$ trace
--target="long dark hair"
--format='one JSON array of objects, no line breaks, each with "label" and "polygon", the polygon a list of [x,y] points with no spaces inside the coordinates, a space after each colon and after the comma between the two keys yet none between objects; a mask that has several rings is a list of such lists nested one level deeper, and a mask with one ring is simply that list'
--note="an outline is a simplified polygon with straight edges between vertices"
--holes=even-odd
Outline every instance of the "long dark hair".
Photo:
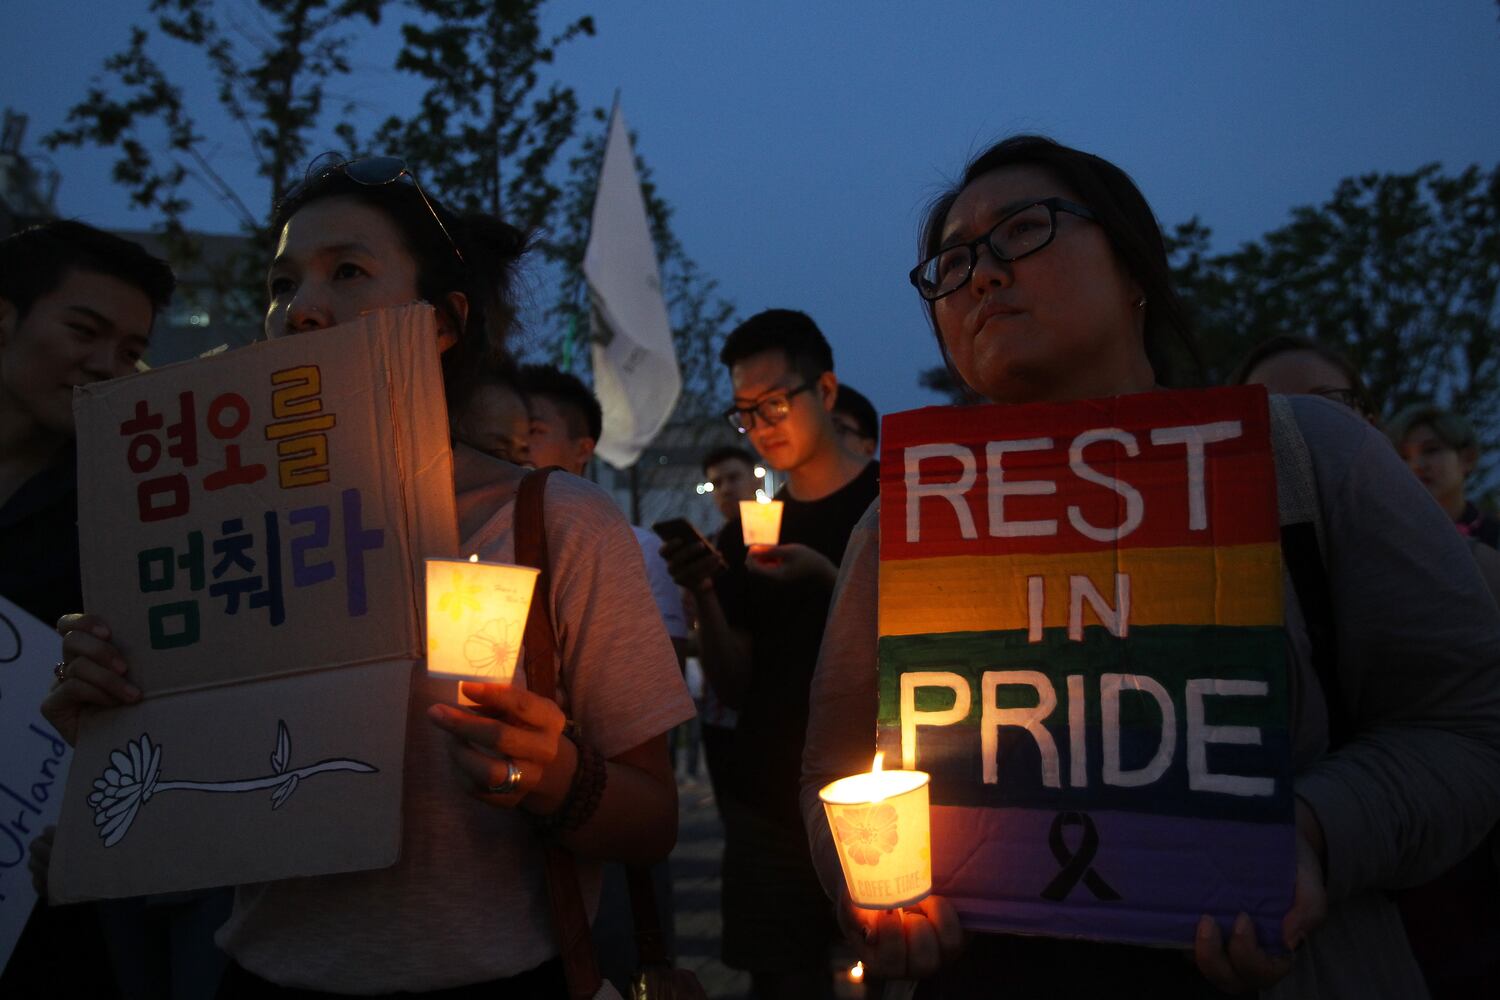
[{"label": "long dark hair", "polygon": [[[517,321],[514,288],[520,260],[529,247],[533,235],[485,213],[453,214],[428,192],[422,192],[406,177],[382,184],[365,184],[348,177],[345,161],[323,157],[313,163],[307,180],[292,190],[277,206],[273,218],[273,231],[279,234],[301,207],[329,197],[347,197],[381,211],[394,224],[417,265],[418,294],[448,316],[459,342],[441,357],[449,412],[461,412],[477,383],[477,373],[507,365],[511,361],[506,343]],[[467,317],[462,323],[447,301],[453,291],[461,292],[468,301]]]},{"label": "long dark hair", "polygon": [[[1202,364],[1200,349],[1171,281],[1165,244],[1159,225],[1143,195],[1125,172],[1104,159],[1036,135],[1017,135],[994,144],[967,163],[960,180],[941,193],[929,206],[919,236],[918,260],[925,259],[939,250],[948,213],[963,190],[978,178],[1003,167],[1029,164],[1047,171],[1091,209],[1119,259],[1145,296],[1145,350],[1158,382],[1163,385],[1193,384],[1200,379]],[[953,368],[937,326],[934,303],[927,302],[929,319],[946,363]]]}]

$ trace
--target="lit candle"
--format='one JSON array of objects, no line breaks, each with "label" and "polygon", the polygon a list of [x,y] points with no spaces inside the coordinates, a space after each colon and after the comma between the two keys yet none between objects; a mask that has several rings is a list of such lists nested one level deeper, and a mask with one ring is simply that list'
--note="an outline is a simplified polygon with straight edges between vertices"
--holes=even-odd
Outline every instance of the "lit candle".
[{"label": "lit candle", "polygon": [[759,545],[771,546],[778,545],[783,505],[784,502],[763,498],[758,500],[740,501],[743,541],[747,547]]},{"label": "lit candle", "polygon": [[825,786],[820,793],[833,834],[852,903],[863,908],[888,909],[915,904],[931,892],[931,864],[929,814],[929,775],[923,771],[881,770],[882,755],[877,752],[871,772],[842,778]]},{"label": "lit candle", "polygon": [[430,558],[426,559],[427,609],[427,667],[429,675],[472,681],[509,683],[514,674],[538,572],[536,568],[478,561],[477,555],[465,560]]}]

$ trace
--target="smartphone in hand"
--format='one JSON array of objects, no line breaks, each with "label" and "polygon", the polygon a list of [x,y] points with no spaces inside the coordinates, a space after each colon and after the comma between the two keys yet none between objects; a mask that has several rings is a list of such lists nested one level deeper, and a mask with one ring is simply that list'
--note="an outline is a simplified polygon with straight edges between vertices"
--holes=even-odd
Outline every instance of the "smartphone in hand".
[{"label": "smartphone in hand", "polygon": [[710,549],[714,547],[690,522],[683,518],[674,518],[653,523],[652,531],[665,542],[675,541],[689,543],[695,541]]}]

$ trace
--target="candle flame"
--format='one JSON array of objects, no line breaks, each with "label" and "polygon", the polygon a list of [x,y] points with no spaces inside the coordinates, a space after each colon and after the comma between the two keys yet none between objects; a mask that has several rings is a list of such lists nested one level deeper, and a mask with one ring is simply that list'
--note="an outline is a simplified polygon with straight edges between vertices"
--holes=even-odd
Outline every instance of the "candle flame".
[{"label": "candle flame", "polygon": [[468,561],[472,563],[478,563],[478,554],[476,553],[470,556]]},{"label": "candle flame", "polygon": [[850,982],[858,983],[862,982],[864,975],[864,968],[862,962],[856,962],[848,971],[848,978]]},{"label": "candle flame", "polygon": [[872,767],[872,773],[877,773],[882,771],[884,752],[877,752],[874,756]]}]

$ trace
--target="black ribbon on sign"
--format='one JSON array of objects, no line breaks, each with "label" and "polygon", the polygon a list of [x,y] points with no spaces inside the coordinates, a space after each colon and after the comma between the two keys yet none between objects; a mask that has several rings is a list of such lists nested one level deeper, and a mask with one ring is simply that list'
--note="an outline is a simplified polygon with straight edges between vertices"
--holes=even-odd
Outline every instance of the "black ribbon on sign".
[{"label": "black ribbon on sign", "polygon": [[[1099,836],[1092,819],[1085,813],[1068,811],[1059,813],[1054,819],[1048,837],[1051,851],[1063,868],[1041,893],[1043,898],[1056,902],[1063,901],[1080,880],[1098,900],[1113,901],[1123,898],[1090,866],[1099,847]],[[1082,841],[1076,853],[1069,850],[1063,836],[1064,827],[1079,826],[1083,827]]]}]

